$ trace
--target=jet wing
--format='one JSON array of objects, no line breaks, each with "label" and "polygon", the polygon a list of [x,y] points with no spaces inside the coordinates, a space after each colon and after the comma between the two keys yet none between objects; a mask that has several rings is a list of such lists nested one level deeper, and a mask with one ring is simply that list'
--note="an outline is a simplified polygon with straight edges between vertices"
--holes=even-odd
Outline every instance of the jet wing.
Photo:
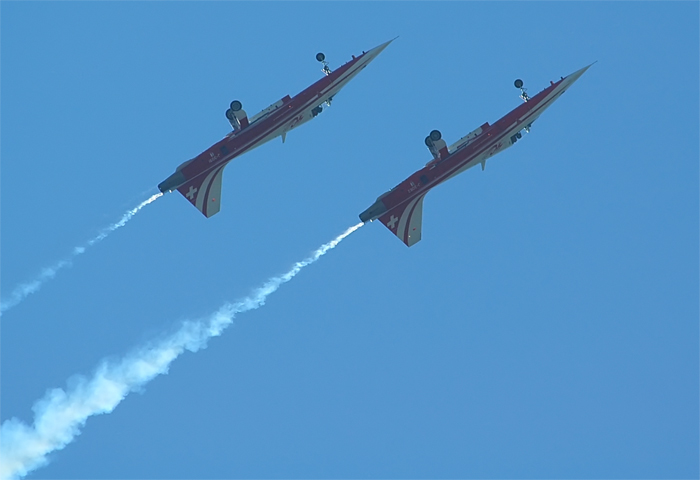
[{"label": "jet wing", "polygon": [[208,218],[219,212],[220,208],[220,204],[222,180],[224,165],[204,175],[201,175],[181,185],[177,190],[189,201]]},{"label": "jet wing", "polygon": [[404,204],[390,210],[377,219],[383,224],[403,242],[409,247],[421,240],[422,214],[423,201],[425,193]]}]

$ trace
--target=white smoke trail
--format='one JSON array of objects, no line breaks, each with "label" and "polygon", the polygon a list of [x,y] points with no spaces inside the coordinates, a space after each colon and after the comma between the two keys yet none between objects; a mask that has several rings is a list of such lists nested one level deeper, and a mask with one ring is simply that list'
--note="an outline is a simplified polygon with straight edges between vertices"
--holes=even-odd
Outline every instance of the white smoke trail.
[{"label": "white smoke trail", "polygon": [[27,473],[48,463],[47,455],[68,445],[80,432],[81,428],[90,416],[111,412],[130,392],[138,390],[158,375],[167,373],[170,364],[186,350],[194,352],[206,347],[208,339],[221,335],[224,329],[231,324],[235,315],[262,307],[267,297],[293,278],[305,267],[315,262],[344,239],[364,224],[360,223],[350,228],[330,242],[323,245],[304,260],[296,263],[288,272],[269,279],[249,296],[237,302],[224,304],[217,312],[205,319],[197,321],[186,321],[175,333],[160,340],[143,346],[116,362],[102,361],[92,378],[77,377],[68,392],[61,389],[52,389],[33,406],[34,424],[30,426],[15,418],[4,421],[0,429],[0,479],[12,479],[24,477]]},{"label": "white smoke trail", "polygon": [[34,280],[18,285],[12,292],[9,298],[0,302],[0,314],[1,314],[23,301],[27,296],[36,292],[48,281],[54,278],[59,271],[72,265],[72,260],[79,255],[84,253],[87,248],[91,247],[105,238],[114,231],[122,227],[135,215],[143,208],[163,195],[163,193],[158,193],[141,203],[136,207],[126,212],[119,221],[112,224],[105,228],[96,236],[88,241],[82,246],[75,247],[70,256],[58,262],[52,266],[44,268]]}]

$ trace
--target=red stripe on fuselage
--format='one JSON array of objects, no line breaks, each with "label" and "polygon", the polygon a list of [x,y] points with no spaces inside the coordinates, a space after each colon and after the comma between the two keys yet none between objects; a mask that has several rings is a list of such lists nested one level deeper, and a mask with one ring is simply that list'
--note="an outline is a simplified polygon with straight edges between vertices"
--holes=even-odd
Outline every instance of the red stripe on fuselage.
[{"label": "red stripe on fuselage", "polygon": [[[382,200],[388,211],[393,210],[397,207],[421,194],[425,194],[430,189],[445,181],[469,163],[505,138],[508,127],[515,123],[528,124],[528,120],[552,103],[558,96],[553,96],[544,101],[551,92],[566,79],[563,79],[546,88],[526,103],[517,107],[496,122],[487,130],[483,132],[470,143],[459,149],[444,160],[438,162],[432,167],[425,167],[410,176],[394,188],[395,194],[390,193]],[[420,185],[418,189],[407,194],[405,190],[411,181]],[[428,178],[429,182],[423,183],[419,178],[424,175]],[[518,120],[528,109],[527,118],[522,120]],[[387,202],[396,199],[392,206]]]},{"label": "red stripe on fuselage", "polygon": [[[262,119],[260,123],[256,122],[236,135],[232,138],[224,138],[196,157],[192,162],[181,169],[189,182],[200,175],[205,174],[218,166],[223,165],[253,148],[263,139],[275,130],[288,122],[311,106],[319,97],[332,88],[343,79],[345,73],[349,70],[366,55],[366,52],[343,65],[328,76],[322,78],[294,97],[290,101],[279,108],[271,112],[267,118]],[[225,145],[232,153],[217,160],[210,165],[206,155],[210,153],[220,154],[220,148]],[[293,103],[300,103],[300,106],[292,107]],[[263,125],[270,125],[265,128],[260,130]],[[239,143],[243,144],[239,147],[235,147]],[[250,140],[245,138],[251,136]]]}]

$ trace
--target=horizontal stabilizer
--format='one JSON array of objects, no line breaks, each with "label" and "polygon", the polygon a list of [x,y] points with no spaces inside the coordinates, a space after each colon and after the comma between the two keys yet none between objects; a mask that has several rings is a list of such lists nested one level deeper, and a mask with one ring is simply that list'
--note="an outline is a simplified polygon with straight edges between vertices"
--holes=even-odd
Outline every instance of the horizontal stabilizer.
[{"label": "horizontal stabilizer", "polygon": [[383,224],[403,242],[409,247],[421,240],[422,214],[423,201],[425,193],[408,202],[391,210],[379,217],[379,221]]}]

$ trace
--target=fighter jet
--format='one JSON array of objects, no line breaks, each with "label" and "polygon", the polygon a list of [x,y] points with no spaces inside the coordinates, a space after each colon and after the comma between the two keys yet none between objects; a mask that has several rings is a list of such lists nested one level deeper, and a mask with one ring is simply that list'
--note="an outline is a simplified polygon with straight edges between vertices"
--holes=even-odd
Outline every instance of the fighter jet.
[{"label": "fighter jet", "polygon": [[158,185],[159,191],[166,193],[176,189],[208,218],[220,211],[223,168],[233,159],[277,137],[285,141],[287,133],[319,115],[323,110],[323,105],[330,106],[335,95],[390,44],[391,40],[359,55],[337,69],[332,71],[323,53],[318,53],[315,58],[322,63],[322,72],[326,75],[294,97],[286,96],[250,118],[243,109],[240,101],[234,100],[225,114],[233,130],[219,141],[197,156],[181,164],[172,175]]},{"label": "fighter jet", "polygon": [[409,247],[421,240],[421,233],[423,200],[428,191],[439,184],[478,164],[484,169],[487,159],[513,145],[522,137],[522,131],[529,133],[534,121],[592,65],[589,65],[555,82],[550,82],[550,86],[532,97],[528,95],[521,79],[515,80],[515,87],[521,91],[520,97],[524,102],[492,125],[487,122],[448,147],[438,130],[432,130],[424,142],[434,157],[422,169],[416,172],[391,190],[378,197],[373,205],[360,214],[361,221],[367,223],[377,219]]}]

